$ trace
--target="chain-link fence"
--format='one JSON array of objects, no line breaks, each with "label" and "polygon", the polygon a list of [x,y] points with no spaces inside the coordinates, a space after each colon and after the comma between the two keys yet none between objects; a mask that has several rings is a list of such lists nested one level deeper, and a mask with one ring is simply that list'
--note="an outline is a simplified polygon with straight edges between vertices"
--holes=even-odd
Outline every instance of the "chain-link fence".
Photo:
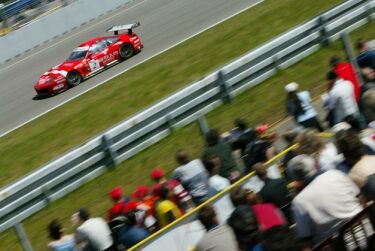
[{"label": "chain-link fence", "polygon": [[35,20],[48,14],[58,9],[68,5],[78,0],[0,0],[0,36],[4,36],[12,31],[20,28]]}]

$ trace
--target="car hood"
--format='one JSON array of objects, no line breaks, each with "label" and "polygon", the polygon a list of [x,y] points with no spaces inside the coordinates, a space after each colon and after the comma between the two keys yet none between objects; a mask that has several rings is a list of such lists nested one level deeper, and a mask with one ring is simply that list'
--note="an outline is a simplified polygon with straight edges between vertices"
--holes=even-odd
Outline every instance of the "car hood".
[{"label": "car hood", "polygon": [[82,65],[82,60],[76,60],[74,61],[66,61],[61,64],[55,66],[50,69],[50,71],[56,70],[60,71],[64,71],[69,72],[71,70],[76,69],[81,63]]}]

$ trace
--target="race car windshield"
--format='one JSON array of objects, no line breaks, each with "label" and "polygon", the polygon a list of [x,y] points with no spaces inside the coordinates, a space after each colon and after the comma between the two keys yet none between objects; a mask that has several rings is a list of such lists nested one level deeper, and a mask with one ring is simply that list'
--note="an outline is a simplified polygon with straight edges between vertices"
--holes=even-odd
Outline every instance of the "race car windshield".
[{"label": "race car windshield", "polygon": [[88,50],[86,49],[78,49],[78,48],[72,52],[68,58],[67,61],[80,60],[84,59],[86,55]]}]

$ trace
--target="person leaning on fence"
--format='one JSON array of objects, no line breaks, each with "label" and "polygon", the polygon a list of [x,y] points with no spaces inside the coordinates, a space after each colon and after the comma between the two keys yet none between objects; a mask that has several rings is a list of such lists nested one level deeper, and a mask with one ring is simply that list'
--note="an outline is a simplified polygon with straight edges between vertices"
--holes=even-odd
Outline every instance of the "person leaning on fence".
[{"label": "person leaning on fence", "polygon": [[219,221],[214,208],[210,205],[206,205],[201,208],[198,214],[198,218],[201,223],[205,228],[207,232],[204,235],[197,244],[194,251],[237,251],[238,249],[236,238],[234,234],[232,229],[226,224],[219,225]]},{"label": "person leaning on fence", "polygon": [[48,245],[50,251],[77,251],[76,247],[76,243],[75,239],[73,235],[68,235],[64,234],[64,230],[61,224],[58,220],[54,219],[49,225],[48,227],[49,233],[49,235],[52,240]]},{"label": "person leaning on fence", "polygon": [[337,232],[341,224],[358,214],[363,209],[358,198],[360,191],[353,181],[345,174],[338,170],[329,170],[317,176],[316,161],[311,157],[307,155],[299,155],[289,162],[288,167],[292,177],[302,185],[302,189],[298,195],[292,200],[292,213],[298,235],[305,240],[310,242],[312,246],[316,245]]},{"label": "person leaning on fence", "polygon": [[231,147],[228,143],[221,139],[219,134],[216,129],[212,129],[205,135],[206,141],[206,148],[203,153],[202,160],[210,156],[215,155],[219,156],[221,163],[221,167],[219,171],[220,175],[228,179],[233,183],[241,177],[241,172],[233,156]]},{"label": "person leaning on fence", "polygon": [[98,217],[94,218],[90,218],[89,212],[86,208],[82,208],[72,216],[72,222],[74,226],[78,226],[76,229],[75,237],[78,243],[85,242],[85,246],[84,251],[89,251],[93,250],[100,251],[112,251],[116,250],[113,245],[113,241],[110,229],[106,222],[102,218]]},{"label": "person leaning on fence", "polygon": [[198,205],[206,201],[209,197],[208,180],[208,174],[202,163],[201,159],[190,160],[189,156],[187,151],[182,149],[177,151],[176,156],[176,160],[179,165],[173,172],[171,176],[171,179],[179,181],[192,197],[195,204]]},{"label": "person leaning on fence", "polygon": [[223,177],[219,175],[219,171],[221,166],[220,158],[216,155],[211,155],[213,156],[209,156],[204,159],[203,158],[203,163],[209,175],[209,181],[208,179],[209,185],[209,190],[211,195],[215,194],[221,191],[230,186],[230,181],[226,178]]},{"label": "person leaning on fence", "polygon": [[323,131],[323,129],[319,122],[317,118],[317,113],[313,107],[311,103],[311,99],[310,95],[308,91],[302,91],[298,92],[299,85],[295,81],[285,86],[285,90],[286,90],[288,94],[287,99],[287,110],[289,114],[293,116],[296,122],[306,128],[315,128],[320,131]]}]

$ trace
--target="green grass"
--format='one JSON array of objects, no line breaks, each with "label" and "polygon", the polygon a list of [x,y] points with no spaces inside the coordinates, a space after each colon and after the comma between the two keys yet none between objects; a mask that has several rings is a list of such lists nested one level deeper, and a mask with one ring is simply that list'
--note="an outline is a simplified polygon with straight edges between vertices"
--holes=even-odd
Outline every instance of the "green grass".
[{"label": "green grass", "polygon": [[5,185],[70,149],[82,143],[89,138],[173,92],[191,82],[201,78],[205,74],[292,27],[308,19],[341,2],[337,0],[315,0],[313,5],[310,0],[266,0],[265,2],[211,29],[156,57],[99,87],[89,92],[0,139],[0,187]]}]

